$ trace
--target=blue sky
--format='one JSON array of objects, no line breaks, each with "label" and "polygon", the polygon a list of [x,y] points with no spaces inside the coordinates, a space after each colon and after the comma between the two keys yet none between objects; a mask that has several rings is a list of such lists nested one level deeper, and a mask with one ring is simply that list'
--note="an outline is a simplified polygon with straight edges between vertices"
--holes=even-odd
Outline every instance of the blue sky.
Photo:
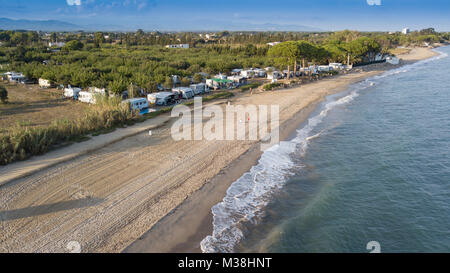
[{"label": "blue sky", "polygon": [[404,27],[415,29],[434,27],[438,30],[445,31],[450,31],[450,0],[444,0],[283,0],[279,1],[275,0],[13,0],[0,0],[0,16],[15,19],[35,19],[44,20],[55,19],[93,28],[107,28],[113,30],[134,30],[140,28],[147,30],[237,30],[294,29],[298,26],[308,26],[315,29],[328,30],[354,29],[361,30],[400,30]]}]

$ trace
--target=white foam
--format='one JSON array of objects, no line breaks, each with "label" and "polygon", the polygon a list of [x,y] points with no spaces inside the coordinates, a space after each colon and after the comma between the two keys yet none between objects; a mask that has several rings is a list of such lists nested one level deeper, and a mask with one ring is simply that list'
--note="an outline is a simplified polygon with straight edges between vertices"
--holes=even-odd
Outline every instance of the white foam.
[{"label": "white foam", "polygon": [[354,90],[349,94],[343,97],[325,104],[322,111],[309,119],[305,126],[298,130],[295,138],[288,142],[282,142],[265,151],[256,165],[252,167],[250,171],[246,173],[231,185],[223,201],[217,204],[212,208],[213,220],[213,234],[203,239],[200,245],[203,252],[232,252],[236,244],[245,236],[241,228],[242,224],[249,221],[256,222],[259,215],[270,200],[270,197],[274,191],[283,187],[289,176],[293,175],[292,171],[293,167],[299,168],[302,166],[296,166],[291,158],[291,154],[297,151],[303,155],[307,149],[309,141],[320,136],[321,133],[311,136],[310,135],[315,127],[320,124],[332,109],[339,105],[347,104],[353,100],[359,95],[357,92],[374,85],[378,79],[382,79],[389,76],[407,72],[416,67],[431,61],[447,57],[447,54],[441,52],[439,56],[386,72],[382,75],[373,77],[351,87]]}]

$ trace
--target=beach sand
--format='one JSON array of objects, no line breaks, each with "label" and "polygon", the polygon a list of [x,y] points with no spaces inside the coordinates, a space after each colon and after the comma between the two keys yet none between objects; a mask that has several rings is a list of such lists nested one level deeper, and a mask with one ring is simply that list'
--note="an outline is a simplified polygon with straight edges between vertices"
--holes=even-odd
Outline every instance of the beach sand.
[{"label": "beach sand", "polygon": [[[170,135],[172,121],[152,131],[152,136],[143,133],[118,141],[100,149],[0,186],[0,252],[68,252],[67,244],[72,241],[80,242],[82,252],[199,252],[199,241],[212,232],[211,207],[222,200],[228,187],[256,163],[261,153],[258,141],[174,141]],[[231,99],[231,103],[237,105],[263,105],[278,104],[280,108],[280,137],[285,140],[328,95],[343,91],[351,84],[394,67],[387,64],[366,67],[361,71],[310,83],[294,88],[268,92],[243,93]],[[418,48],[401,57],[406,63],[431,57],[436,54],[428,49]]]}]

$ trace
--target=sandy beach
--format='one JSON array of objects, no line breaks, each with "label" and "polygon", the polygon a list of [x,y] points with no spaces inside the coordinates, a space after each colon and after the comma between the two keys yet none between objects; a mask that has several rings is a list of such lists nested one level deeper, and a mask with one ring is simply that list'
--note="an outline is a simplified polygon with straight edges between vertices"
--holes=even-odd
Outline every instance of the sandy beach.
[{"label": "sandy beach", "polygon": [[[174,141],[170,136],[173,119],[161,126],[155,127],[150,137],[146,131],[126,138],[51,167],[12,181],[0,186],[0,252],[68,252],[67,244],[72,241],[80,242],[82,252],[200,252],[199,242],[212,231],[211,207],[222,200],[228,187],[256,163],[261,154],[259,141]],[[361,68],[351,73],[321,80],[294,88],[268,92],[242,93],[231,99],[231,103],[237,105],[253,104],[258,105],[278,104],[280,108],[280,137],[285,140],[314,110],[327,96],[347,89],[349,85],[396,67],[389,64],[379,64]],[[437,53],[425,48],[415,48],[408,54],[399,56],[404,64],[432,57]],[[8,166],[0,168],[0,172],[8,173]],[[225,105],[225,101],[218,101],[217,105]]]}]

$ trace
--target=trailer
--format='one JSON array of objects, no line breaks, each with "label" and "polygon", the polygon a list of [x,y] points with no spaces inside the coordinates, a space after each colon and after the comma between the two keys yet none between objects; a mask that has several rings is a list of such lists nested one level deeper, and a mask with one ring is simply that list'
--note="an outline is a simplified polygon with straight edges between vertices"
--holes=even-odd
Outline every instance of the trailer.
[{"label": "trailer", "polygon": [[78,98],[78,96],[81,91],[81,88],[73,87],[72,88],[69,84],[68,88],[65,88],[64,91],[64,97],[71,98],[75,99],[76,101]]},{"label": "trailer", "polygon": [[180,94],[183,99],[189,99],[194,97],[195,95],[194,91],[190,88],[186,87],[177,87],[179,88],[174,88],[173,87],[172,92],[176,92],[176,93]]},{"label": "trailer", "polygon": [[195,95],[200,94],[211,92],[205,83],[199,83],[197,84],[191,84],[190,87],[193,91]]},{"label": "trailer", "polygon": [[129,103],[131,109],[133,110],[137,110],[142,114],[148,113],[150,111],[149,108],[149,104],[146,98],[131,98],[133,99],[129,99],[122,101],[122,104],[126,104]]},{"label": "trailer", "polygon": [[153,93],[148,95],[147,98],[149,103],[152,104],[164,106],[176,103],[177,99],[177,97],[175,93],[171,92],[159,92],[157,93]]}]

